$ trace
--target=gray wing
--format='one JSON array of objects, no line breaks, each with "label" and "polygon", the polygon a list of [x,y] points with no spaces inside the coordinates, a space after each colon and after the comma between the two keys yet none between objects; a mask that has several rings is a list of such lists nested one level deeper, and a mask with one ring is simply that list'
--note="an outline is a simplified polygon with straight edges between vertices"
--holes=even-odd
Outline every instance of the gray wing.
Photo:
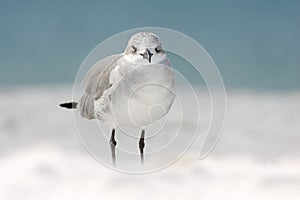
[{"label": "gray wing", "polygon": [[116,65],[115,61],[120,57],[120,54],[115,54],[117,55],[112,55],[102,59],[92,66],[90,70],[88,71],[83,80],[83,83],[85,87],[85,91],[79,101],[79,111],[82,117],[89,119],[94,119],[94,101],[99,98],[100,98],[103,93],[106,89],[110,87],[109,82],[109,77],[111,70],[113,70]]}]

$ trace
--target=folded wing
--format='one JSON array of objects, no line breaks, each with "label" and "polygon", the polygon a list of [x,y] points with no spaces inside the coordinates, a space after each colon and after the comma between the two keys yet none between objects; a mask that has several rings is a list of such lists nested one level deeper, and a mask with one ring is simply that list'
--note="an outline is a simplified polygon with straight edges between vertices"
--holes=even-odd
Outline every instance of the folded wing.
[{"label": "folded wing", "polygon": [[82,117],[89,119],[94,119],[94,101],[99,98],[100,98],[103,93],[106,89],[110,87],[109,81],[109,77],[110,73],[116,66],[116,61],[120,56],[120,54],[115,54],[117,55],[112,55],[102,59],[92,66],[85,76],[82,83],[83,83],[85,87],[85,91],[79,101],[79,111]]}]

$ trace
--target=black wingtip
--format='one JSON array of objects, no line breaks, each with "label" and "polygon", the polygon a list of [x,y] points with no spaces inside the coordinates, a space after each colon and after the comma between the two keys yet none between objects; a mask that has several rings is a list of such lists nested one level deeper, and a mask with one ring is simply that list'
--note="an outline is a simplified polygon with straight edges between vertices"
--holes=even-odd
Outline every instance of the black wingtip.
[{"label": "black wingtip", "polygon": [[62,103],[58,106],[63,107],[69,109],[76,109],[78,104],[77,102],[69,102],[65,103]]}]

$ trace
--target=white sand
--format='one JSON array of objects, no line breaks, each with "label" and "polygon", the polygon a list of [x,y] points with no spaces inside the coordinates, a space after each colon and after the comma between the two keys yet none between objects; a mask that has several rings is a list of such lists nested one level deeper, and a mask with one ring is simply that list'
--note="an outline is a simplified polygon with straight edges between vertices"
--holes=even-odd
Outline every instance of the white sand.
[{"label": "white sand", "polygon": [[[0,199],[7,200],[21,199],[25,200],[70,199],[74,200],[81,199],[244,199],[290,199],[299,199],[300,191],[300,92],[279,92],[273,93],[228,91],[228,108],[227,121],[222,138],[214,152],[204,160],[197,160],[198,148],[197,143],[176,163],[170,167],[156,173],[144,175],[129,175],[113,171],[103,166],[92,158],[82,147],[75,134],[72,118],[72,113],[63,111],[57,107],[58,103],[70,97],[72,91],[67,87],[47,88],[16,88],[10,91],[2,89],[0,95],[0,137]],[[192,119],[187,119],[186,124],[193,123]],[[202,124],[208,119],[203,118]]]}]

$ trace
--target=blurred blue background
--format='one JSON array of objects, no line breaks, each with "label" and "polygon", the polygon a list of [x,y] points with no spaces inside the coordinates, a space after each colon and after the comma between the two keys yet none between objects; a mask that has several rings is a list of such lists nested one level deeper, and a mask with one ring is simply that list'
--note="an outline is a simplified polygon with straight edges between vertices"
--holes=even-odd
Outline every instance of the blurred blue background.
[{"label": "blurred blue background", "polygon": [[300,89],[300,61],[299,56],[300,36],[300,1],[294,1],[194,1],[136,1],[84,1],[12,1],[1,1],[0,6],[0,70],[0,85],[5,87],[11,85],[64,84],[72,83],[80,64],[90,51],[99,43],[114,34],[133,28],[151,26],[170,28],[186,34],[198,41],[210,54],[220,69],[227,88],[272,89]]},{"label": "blurred blue background", "polygon": [[[300,1],[260,1],[256,0],[200,1],[183,0],[179,1],[150,0],[112,1],[32,1],[0,0],[0,176],[0,200],[47,200],[118,199],[188,199],[225,199],[236,200],[245,199],[266,200],[299,200],[300,172],[300,50]],[[176,155],[193,134],[197,134],[191,146],[180,159],[170,166],[156,173],[139,176],[118,173],[105,167],[88,155],[87,148],[92,153],[96,152],[93,157],[103,161],[109,160],[109,141],[104,146],[98,138],[102,136],[101,132],[109,129],[94,121],[83,120],[75,126],[73,112],[67,112],[58,107],[59,103],[73,99],[72,86],[77,71],[87,54],[102,41],[115,34],[134,28],[151,26],[168,28],[182,32],[198,41],[213,58],[220,70],[227,90],[226,119],[221,138],[213,152],[205,159],[199,159],[200,151],[203,144],[205,148],[214,143],[216,127],[211,118],[223,119],[220,114],[221,106],[212,102],[208,90],[195,90],[198,101],[194,103],[194,95],[183,87],[176,89],[177,98],[170,113],[161,121],[164,125],[156,135],[148,126],[146,132],[147,137],[145,153],[153,157],[145,156],[145,163],[155,166],[165,163]],[[120,148],[117,152],[118,161],[126,161],[123,150],[135,151],[139,163],[137,141],[122,139],[126,136],[117,130],[116,139]],[[177,56],[170,54],[174,67],[181,67],[182,73],[195,83],[203,84],[193,69],[187,67],[188,63]],[[178,147],[176,142],[179,135],[185,135]],[[182,108],[183,113],[178,114],[173,110]],[[167,138],[158,142],[157,135]],[[176,151],[164,153],[168,149],[174,149],[176,144]],[[92,146],[82,146],[87,145],[86,138]],[[158,153],[157,157],[148,152]]]}]

